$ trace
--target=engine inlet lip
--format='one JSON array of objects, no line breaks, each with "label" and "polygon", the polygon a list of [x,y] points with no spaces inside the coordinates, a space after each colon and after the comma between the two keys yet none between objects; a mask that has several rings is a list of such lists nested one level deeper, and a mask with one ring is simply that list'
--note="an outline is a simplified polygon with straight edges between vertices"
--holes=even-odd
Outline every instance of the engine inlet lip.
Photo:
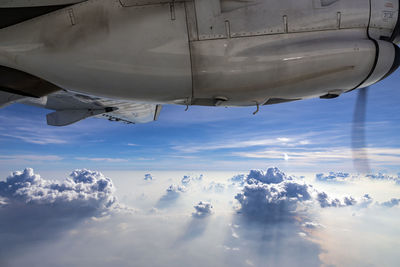
[{"label": "engine inlet lip", "polygon": [[395,44],[393,44],[395,51],[395,57],[392,66],[386,75],[382,77],[379,81],[380,81],[391,75],[394,72],[400,67],[400,48]]}]

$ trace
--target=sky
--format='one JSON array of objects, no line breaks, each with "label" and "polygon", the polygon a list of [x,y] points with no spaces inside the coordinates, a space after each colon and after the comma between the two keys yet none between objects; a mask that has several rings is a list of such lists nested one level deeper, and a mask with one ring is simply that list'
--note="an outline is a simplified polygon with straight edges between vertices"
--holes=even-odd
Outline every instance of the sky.
[{"label": "sky", "polygon": [[[351,148],[351,128],[357,90],[331,100],[312,99],[289,103],[262,107],[258,114],[252,115],[256,107],[238,108],[191,107],[185,112],[185,106],[165,105],[158,121],[146,124],[127,125],[94,118],[84,120],[73,125],[59,128],[46,125],[45,115],[50,112],[44,109],[16,104],[0,110],[0,174],[6,175],[11,171],[30,166],[40,171],[81,168],[128,170],[222,170],[245,171],[252,168],[264,168],[268,166],[277,166],[286,171],[306,172],[328,171],[332,170],[353,171]],[[400,121],[398,85],[400,80],[400,75],[398,71],[392,76],[370,88],[367,106],[367,122],[366,127],[368,151],[373,172],[399,173],[400,153],[400,139],[398,134],[400,127]]]},{"label": "sky", "polygon": [[351,130],[357,90],[331,100],[313,99],[262,107],[259,113],[253,116],[256,107],[230,108],[190,107],[165,105],[158,121],[146,124],[128,125],[92,118],[61,128],[47,126],[45,116],[49,110],[16,104],[0,110],[0,266],[182,266],[395,266],[398,262],[400,203],[400,98],[399,94],[400,71],[369,89],[367,108],[366,140],[371,169],[369,173],[360,173],[352,167]]}]

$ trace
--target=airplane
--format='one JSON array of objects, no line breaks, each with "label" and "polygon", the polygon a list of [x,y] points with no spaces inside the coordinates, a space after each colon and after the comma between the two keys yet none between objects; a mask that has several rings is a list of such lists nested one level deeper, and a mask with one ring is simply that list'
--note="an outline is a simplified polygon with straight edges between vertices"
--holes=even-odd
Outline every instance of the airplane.
[{"label": "airplane", "polygon": [[[55,126],[65,126],[89,117],[98,117],[126,123],[143,123],[157,120],[163,104],[231,107],[236,106],[255,106],[257,112],[260,106],[282,103],[316,97],[330,99],[359,88],[365,88],[384,79],[394,72],[400,66],[400,31],[399,0],[150,0],[0,0],[0,108],[17,102],[53,110],[47,117],[47,124]],[[361,110],[366,98],[366,89],[361,89],[356,110]]]}]

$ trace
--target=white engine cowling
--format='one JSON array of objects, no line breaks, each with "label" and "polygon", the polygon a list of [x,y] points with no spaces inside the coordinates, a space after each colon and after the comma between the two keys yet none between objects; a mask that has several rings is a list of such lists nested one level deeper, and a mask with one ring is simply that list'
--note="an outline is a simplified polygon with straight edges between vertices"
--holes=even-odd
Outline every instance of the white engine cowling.
[{"label": "white engine cowling", "polygon": [[366,78],[357,88],[361,88],[369,86],[376,83],[385,78],[394,72],[400,65],[400,48],[396,45],[390,42],[378,40],[380,41],[374,41],[376,46],[376,57],[375,62],[372,68],[370,74]]}]

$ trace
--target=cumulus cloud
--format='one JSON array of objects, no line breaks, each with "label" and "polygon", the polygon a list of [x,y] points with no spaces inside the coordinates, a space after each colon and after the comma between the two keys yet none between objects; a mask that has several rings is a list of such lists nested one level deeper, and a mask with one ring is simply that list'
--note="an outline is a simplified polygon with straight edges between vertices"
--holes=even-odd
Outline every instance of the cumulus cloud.
[{"label": "cumulus cloud", "polygon": [[207,202],[200,201],[197,205],[194,206],[194,207],[196,211],[193,213],[192,214],[193,217],[198,218],[203,218],[208,216],[212,214],[212,207],[211,203]]},{"label": "cumulus cloud", "polygon": [[365,194],[361,199],[359,205],[360,207],[365,208],[369,206],[369,205],[373,203],[373,199],[369,194]]},{"label": "cumulus cloud", "polygon": [[7,205],[7,199],[6,199],[2,197],[0,197],[0,208],[3,206]]},{"label": "cumulus cloud", "polygon": [[85,219],[103,216],[118,204],[114,195],[114,187],[112,181],[99,172],[87,170],[76,170],[67,178],[61,182],[43,179],[40,175],[34,173],[33,169],[27,169],[15,172],[4,181],[0,182],[0,223],[0,247],[5,248],[0,251],[0,259],[15,249],[20,249],[24,246],[29,246],[38,242],[57,238],[63,233]]},{"label": "cumulus cloud", "polygon": [[387,174],[379,173],[377,174],[369,174],[365,176],[368,178],[374,180],[380,180],[395,181],[396,183],[400,183],[400,178],[398,177],[394,177]]},{"label": "cumulus cloud", "polygon": [[344,181],[344,180],[349,178],[350,176],[350,174],[349,173],[337,172],[329,172],[329,174],[326,174],[322,173],[316,174],[316,180],[318,181],[329,182],[333,182]]},{"label": "cumulus cloud", "polygon": [[166,193],[160,198],[157,204],[157,208],[164,208],[170,205],[170,204],[178,199],[181,193],[183,193],[186,191],[185,187],[178,185],[172,184],[166,189]]},{"label": "cumulus cloud", "polygon": [[256,182],[256,181],[267,184],[277,184],[282,182],[285,180],[292,180],[292,178],[291,177],[287,177],[285,173],[281,172],[278,168],[274,167],[276,168],[270,168],[265,172],[261,170],[251,170],[247,177],[247,183],[251,184]]},{"label": "cumulus cloud", "polygon": [[[342,201],[337,198],[330,198],[325,192],[321,192],[317,194],[317,200],[321,208],[334,207],[340,207],[353,206],[357,205],[358,201],[353,197],[352,196],[344,197],[343,201]],[[365,195],[360,201],[360,202],[362,206],[364,202],[365,204]]]},{"label": "cumulus cloud", "polygon": [[172,184],[174,185],[170,185],[166,190],[167,194],[171,194],[173,195],[178,194],[182,192],[184,192],[187,190],[183,187],[178,185]]},{"label": "cumulus cloud", "polygon": [[201,174],[197,177],[192,177],[188,175],[183,176],[182,180],[181,178],[181,183],[186,186],[187,185],[192,181],[202,181],[203,177],[203,175]]},{"label": "cumulus cloud", "polygon": [[246,179],[245,175],[243,174],[239,174],[237,175],[236,175],[229,179],[228,181],[236,184],[243,185]]},{"label": "cumulus cloud", "polygon": [[311,200],[311,195],[312,187],[308,185],[299,183],[293,181],[277,168],[270,168],[265,172],[257,170],[252,170],[247,177],[247,181],[241,193],[237,194],[235,197],[240,204],[239,212],[250,218],[270,222],[289,220],[293,218],[300,203]]},{"label": "cumulus cloud", "polygon": [[347,206],[353,206],[357,204],[357,202],[354,198],[350,196],[351,197],[345,197],[344,200],[344,204]]},{"label": "cumulus cloud", "polygon": [[0,182],[0,196],[4,198],[9,202],[17,202],[39,204],[59,204],[72,203],[78,206],[87,206],[99,209],[104,209],[109,207],[117,200],[114,196],[114,187],[112,181],[99,172],[87,170],[74,170],[64,182],[59,182],[46,180],[34,173],[33,169],[28,168],[23,171],[19,171],[15,172],[7,178],[5,182]]},{"label": "cumulus cloud", "polygon": [[190,183],[191,179],[190,176],[186,176],[186,175],[182,178],[181,182],[184,186],[185,185],[189,183]]},{"label": "cumulus cloud", "polygon": [[225,188],[225,184],[217,182],[212,182],[207,185],[209,186],[205,186],[204,189],[206,191],[211,192],[220,193],[224,192]]},{"label": "cumulus cloud", "polygon": [[315,222],[306,222],[302,224],[303,227],[307,229],[316,229],[324,227],[320,224]]},{"label": "cumulus cloud", "polygon": [[[307,204],[318,204],[321,208],[342,207],[352,206],[367,207],[374,201],[368,194],[357,200],[351,196],[344,197],[343,199],[331,198],[326,192],[319,192],[310,185],[306,184],[301,180],[286,176],[283,172],[276,168],[269,168],[266,172],[258,170],[251,170],[247,177],[242,191],[235,196],[240,205],[238,212],[249,218],[269,222],[283,221],[292,219],[299,214],[299,208],[307,208]],[[330,173],[330,178],[322,178],[325,179],[333,179],[350,177],[347,173]]]},{"label": "cumulus cloud", "polygon": [[153,178],[151,174],[145,174],[144,180],[149,181],[153,180]]},{"label": "cumulus cloud", "polygon": [[317,200],[322,208],[331,207],[339,207],[343,206],[339,199],[335,198],[336,199],[330,199],[326,193],[324,192],[320,192],[322,193],[318,193],[317,198]]},{"label": "cumulus cloud", "polygon": [[400,199],[392,198],[391,200],[383,203],[380,205],[391,208],[392,207],[398,206],[400,203]]}]

